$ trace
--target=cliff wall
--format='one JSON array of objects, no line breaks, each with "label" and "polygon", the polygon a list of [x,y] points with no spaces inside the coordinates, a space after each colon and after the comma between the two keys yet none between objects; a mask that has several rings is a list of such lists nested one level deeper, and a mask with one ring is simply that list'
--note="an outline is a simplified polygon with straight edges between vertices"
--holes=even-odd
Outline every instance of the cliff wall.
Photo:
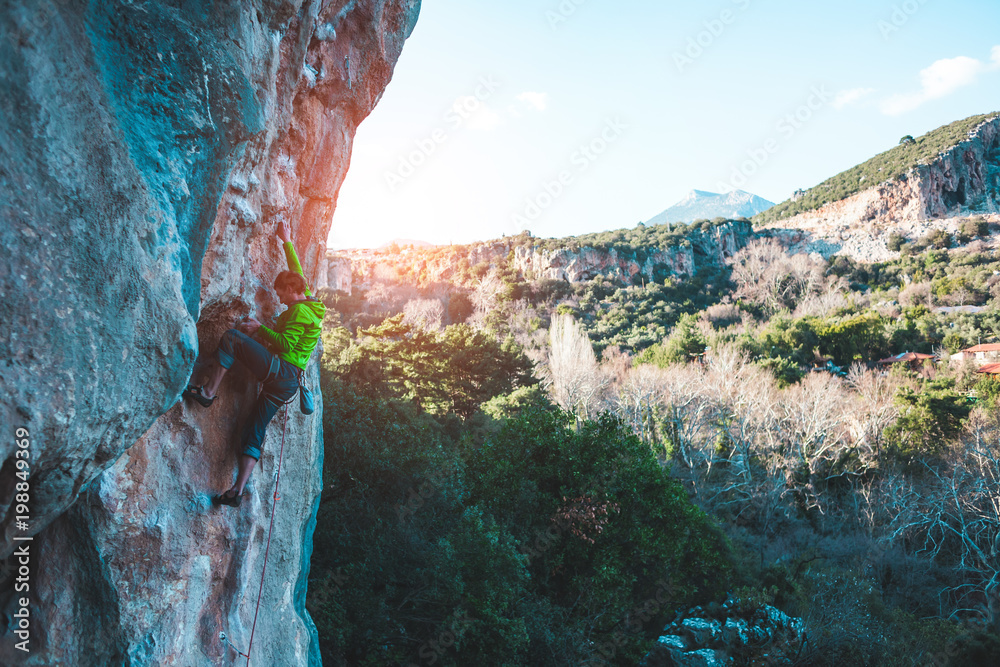
[{"label": "cliff wall", "polygon": [[[29,432],[30,472],[27,528],[17,522],[17,446],[13,437],[0,441],[0,557],[8,557],[16,545],[30,545],[30,653],[17,650],[13,614],[19,609],[11,557],[0,570],[0,599],[6,626],[0,640],[0,663],[34,665],[230,665],[248,646],[273,495],[282,413],[273,422],[242,508],[211,508],[209,496],[232,483],[241,423],[255,399],[255,385],[244,371],[231,371],[212,409],[177,403],[198,351],[211,352],[220,334],[239,316],[252,313],[263,321],[275,314],[276,300],[269,286],[285,261],[273,234],[280,220],[289,220],[308,277],[315,278],[357,125],[378,101],[419,12],[419,0],[258,0],[247,2],[144,0],[5,0],[0,14],[0,190],[0,248],[0,312],[7,334],[0,338],[3,423]],[[254,665],[318,665],[315,631],[304,607],[311,537],[321,485],[321,412],[306,418],[293,404],[288,411],[281,493],[253,647]],[[316,386],[316,364],[307,372]]]},{"label": "cliff wall", "polygon": [[637,252],[603,247],[581,246],[566,238],[559,247],[530,242],[514,237],[476,244],[428,249],[406,249],[395,253],[384,250],[336,251],[327,254],[321,287],[350,292],[353,288],[369,289],[378,282],[404,282],[419,279],[424,282],[452,282],[463,265],[473,267],[484,263],[495,268],[509,263],[523,278],[536,280],[551,279],[577,283],[601,276],[608,280],[630,282],[638,276],[650,281],[658,268],[676,276],[691,276],[704,267],[720,264],[755,236],[749,222],[732,221],[705,231],[691,231],[682,243],[673,246],[649,248],[640,256]]},{"label": "cliff wall", "polygon": [[842,252],[864,261],[883,261],[894,255],[886,246],[890,232],[907,233],[912,230],[939,227],[946,228],[945,220],[975,213],[992,214],[1000,212],[1000,117],[982,123],[963,140],[928,163],[918,165],[901,177],[880,183],[847,198],[767,225],[772,230],[803,230],[813,245],[804,249],[818,251],[825,255]]}]

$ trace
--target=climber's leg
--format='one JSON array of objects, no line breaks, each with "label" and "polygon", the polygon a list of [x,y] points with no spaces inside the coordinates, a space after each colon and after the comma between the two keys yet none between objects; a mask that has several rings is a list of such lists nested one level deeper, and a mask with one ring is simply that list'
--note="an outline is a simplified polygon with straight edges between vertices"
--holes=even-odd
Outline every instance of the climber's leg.
[{"label": "climber's leg", "polygon": [[267,426],[283,402],[265,389],[259,395],[252,411],[249,415],[242,434],[243,455],[254,460],[259,460]]},{"label": "climber's leg", "polygon": [[267,382],[261,392],[244,428],[242,439],[244,449],[240,458],[238,477],[227,495],[242,494],[250,475],[261,455],[261,450],[267,426],[282,405],[293,397],[299,385],[291,365],[282,360],[278,376]]},{"label": "climber's leg", "polygon": [[245,486],[257,462],[257,458],[244,454],[240,456],[238,475],[236,482],[226,494],[227,496],[238,495],[242,495]]},{"label": "climber's leg", "polygon": [[212,365],[208,372],[208,380],[203,388],[204,395],[210,398],[216,395],[222,380],[227,370],[238,360],[251,371],[258,381],[263,381],[268,375],[272,354],[262,345],[247,335],[235,329],[229,329],[221,337],[216,353],[217,362]]},{"label": "climber's leg", "polygon": [[203,393],[206,398],[215,398],[222,380],[225,374],[228,369],[217,363],[211,363],[208,372],[208,379],[203,387]]}]

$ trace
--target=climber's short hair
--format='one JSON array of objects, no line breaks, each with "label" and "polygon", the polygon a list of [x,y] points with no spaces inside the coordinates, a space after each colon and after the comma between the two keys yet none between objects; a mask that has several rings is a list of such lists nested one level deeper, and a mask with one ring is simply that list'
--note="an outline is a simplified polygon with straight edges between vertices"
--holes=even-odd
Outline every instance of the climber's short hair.
[{"label": "climber's short hair", "polygon": [[304,278],[298,273],[291,271],[282,271],[277,276],[274,282],[274,288],[277,289],[281,286],[286,289],[290,289],[295,293],[303,293],[308,287]]}]

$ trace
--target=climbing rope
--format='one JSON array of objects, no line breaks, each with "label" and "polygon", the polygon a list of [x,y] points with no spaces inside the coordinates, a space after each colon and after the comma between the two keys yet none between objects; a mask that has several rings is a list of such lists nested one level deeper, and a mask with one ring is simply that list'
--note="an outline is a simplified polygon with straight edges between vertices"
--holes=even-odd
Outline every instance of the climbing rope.
[{"label": "climbing rope", "polygon": [[239,655],[247,658],[247,667],[249,667],[255,628],[260,606],[270,544],[273,526],[274,515],[277,502],[280,498],[278,491],[286,430],[288,406],[290,402],[284,404],[284,410],[281,445],[279,452],[278,464],[276,474],[271,514],[260,584],[248,649],[245,654],[241,651],[230,641],[224,632],[220,632],[220,638],[236,651]]},{"label": "climbing rope", "polygon": [[258,595],[248,648],[246,655],[247,661],[247,667],[249,667],[255,628],[258,615],[266,570],[268,554],[273,526],[274,515],[277,502],[280,498],[278,491],[278,486],[280,482],[280,476],[287,421],[288,404],[285,404],[284,411],[281,446],[279,452],[279,456],[274,490],[272,508],[263,564],[260,585]]}]

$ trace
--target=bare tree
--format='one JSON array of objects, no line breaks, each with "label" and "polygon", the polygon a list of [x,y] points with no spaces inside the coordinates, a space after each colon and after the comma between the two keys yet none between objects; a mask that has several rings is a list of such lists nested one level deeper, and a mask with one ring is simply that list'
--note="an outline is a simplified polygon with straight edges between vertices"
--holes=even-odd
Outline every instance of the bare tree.
[{"label": "bare tree", "polygon": [[715,404],[715,424],[725,441],[722,450],[728,446],[732,448],[731,462],[747,480],[751,480],[754,474],[752,462],[765,452],[759,450],[758,445],[765,444],[769,438],[764,434],[778,418],[778,403],[777,390],[773,377],[769,372],[751,363],[745,354],[732,347],[723,347],[715,351],[708,363],[707,389]]},{"label": "bare tree", "polygon": [[841,380],[827,373],[810,373],[800,382],[788,388],[783,394],[781,401],[785,434],[794,465],[805,465],[810,475],[817,473],[839,458],[848,442],[847,415],[848,395]]},{"label": "bare tree", "polygon": [[592,346],[587,335],[571,315],[555,315],[552,320],[549,331],[549,350],[547,362],[547,378],[553,399],[563,407],[574,412],[580,418],[586,419],[590,416],[597,397],[607,383],[604,374],[598,365]]},{"label": "bare tree", "polygon": [[654,365],[645,364],[636,368],[630,368],[625,371],[617,385],[612,405],[615,413],[620,417],[647,443],[652,444],[657,440],[657,422],[661,409],[665,402],[665,372]]},{"label": "bare tree", "polygon": [[895,403],[894,398],[899,388],[899,383],[893,380],[889,374],[865,369],[863,365],[856,363],[850,367],[847,377],[847,383],[856,393],[853,410],[850,411],[848,424],[852,434],[855,448],[863,465],[867,465],[880,457],[882,453],[883,431],[898,418],[899,409]]},{"label": "bare tree", "polygon": [[734,298],[747,300],[764,306],[773,312],[783,308],[794,308],[797,301],[804,296],[824,291],[826,281],[825,274],[826,262],[800,253],[789,257],[779,242],[769,238],[753,241],[733,256],[731,278],[737,287]]},{"label": "bare tree", "polygon": [[404,321],[428,330],[440,330],[444,314],[444,307],[442,303],[439,299],[411,299],[404,307]]},{"label": "bare tree", "polygon": [[521,299],[511,304],[509,308],[508,329],[513,338],[522,348],[526,356],[538,367],[544,367],[547,359],[548,349],[548,340],[547,331],[540,326],[542,314],[527,300]]},{"label": "bare tree", "polygon": [[[797,318],[810,315],[819,316],[826,316],[839,309],[848,307],[856,297],[850,294],[848,281],[842,277],[833,277],[821,290],[806,293],[795,309],[793,315]],[[863,296],[862,301],[868,301]]]},{"label": "bare tree", "polygon": [[715,431],[713,418],[719,413],[717,407],[706,391],[706,371],[697,364],[682,364],[664,369],[664,412],[662,424],[664,438],[674,446],[677,458],[690,470],[701,469],[707,474],[711,474],[712,465],[715,459],[715,448],[713,442]]},{"label": "bare tree", "polygon": [[489,321],[491,315],[495,315],[501,303],[501,298],[506,287],[495,268],[478,281],[472,293],[472,300],[475,310],[471,320],[477,328],[484,328]]},{"label": "bare tree", "polygon": [[930,282],[919,282],[917,283],[910,283],[899,292],[898,299],[901,304],[910,306],[924,304],[929,307],[933,307],[933,296]]},{"label": "bare tree", "polygon": [[365,296],[370,308],[377,312],[390,312],[396,309],[398,298],[393,287],[386,283],[382,282],[377,282],[368,290]]}]

